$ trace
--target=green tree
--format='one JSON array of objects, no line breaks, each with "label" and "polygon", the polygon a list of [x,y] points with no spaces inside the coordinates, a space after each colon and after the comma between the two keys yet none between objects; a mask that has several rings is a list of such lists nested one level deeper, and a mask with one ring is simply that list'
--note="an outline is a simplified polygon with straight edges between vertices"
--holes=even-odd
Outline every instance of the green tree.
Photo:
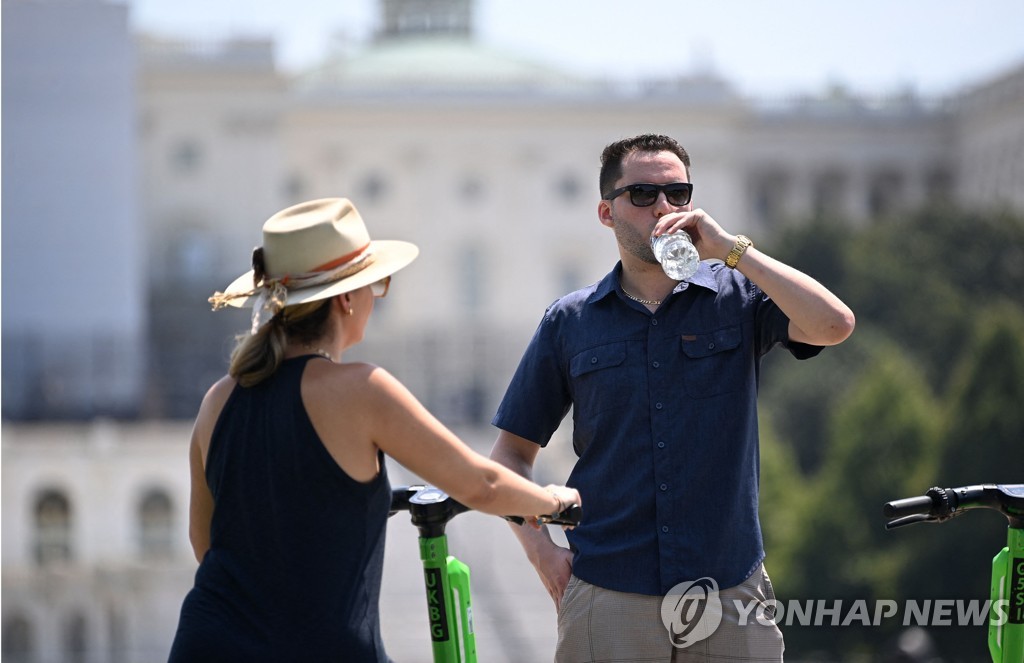
[{"label": "green tree", "polygon": [[[941,411],[920,370],[897,346],[881,343],[852,390],[843,397],[832,418],[829,449],[823,465],[801,507],[799,519],[802,538],[780,549],[791,556],[781,566],[791,571],[779,585],[780,593],[800,601],[811,599],[842,600],[847,607],[857,600],[896,599],[903,570],[912,560],[913,548],[908,540],[888,536],[880,509],[887,500],[918,492],[918,485],[934,476],[942,426]],[[886,624],[868,634],[856,627],[794,629],[788,647],[795,653],[823,648],[865,655],[877,653],[874,645],[892,634],[898,624]]]},{"label": "green tree", "polygon": [[781,442],[773,430],[769,417],[762,413],[760,426],[760,515],[766,552],[770,559],[768,565],[773,578],[784,578],[802,573],[800,569],[793,566],[793,547],[802,539],[800,515],[808,510],[805,505],[809,492],[809,483],[802,474],[791,445]]},{"label": "green tree", "polygon": [[[1004,302],[977,315],[974,334],[965,348],[954,372],[945,403],[952,420],[942,448],[940,464],[933,484],[946,487],[986,483],[1024,483],[1024,312],[1012,303]],[[942,527],[944,556],[930,549],[925,551],[932,564],[939,565],[953,553],[958,561],[958,570],[942,583],[948,596],[968,598],[984,597],[989,577],[989,563],[992,557],[1006,542],[1006,519],[992,511],[962,515]]]},{"label": "green tree", "polygon": [[858,322],[857,330],[849,340],[837,348],[826,348],[816,357],[807,361],[794,361],[788,352],[777,349],[765,358],[762,372],[764,376],[759,409],[763,416],[770,416],[771,427],[776,431],[781,442],[790,448],[794,459],[805,476],[813,476],[819,471],[829,449],[832,413],[859,379],[863,367],[868,364],[876,347],[891,343],[879,328]]},{"label": "green tree", "polygon": [[973,338],[965,349],[953,374],[947,399],[947,408],[957,414],[949,431],[939,479],[945,482],[995,482],[1018,483],[1024,481],[1024,361],[1024,310],[1012,302],[1002,301],[981,312],[975,320]]},{"label": "green tree", "polygon": [[884,529],[881,508],[886,501],[915,492],[922,483],[927,484],[935,474],[943,427],[942,412],[919,368],[898,349],[891,348],[877,356],[873,364],[866,369],[856,388],[837,410],[833,423],[833,448],[820,477],[827,499],[843,508],[840,538],[852,553],[838,569],[840,582],[850,589],[879,598],[894,596],[909,551],[894,549],[891,538]]},{"label": "green tree", "polygon": [[[1005,300],[976,314],[973,333],[964,343],[943,402],[948,423],[938,455],[934,478],[923,478],[907,495],[922,494],[929,486],[953,487],[984,483],[1024,483],[1024,359],[1024,313],[1017,304]],[[901,594],[914,600],[937,599],[985,600],[988,596],[992,557],[1005,545],[1007,523],[1004,517],[992,511],[965,512],[945,524],[913,526],[891,533],[911,548],[911,556],[905,561],[901,575]],[[965,626],[957,628],[930,629],[932,636],[945,654],[970,658],[984,655],[985,626]]]},{"label": "green tree", "polygon": [[[986,598],[990,558],[1005,541],[1005,519],[994,513],[975,513],[940,526],[923,525],[886,532],[880,506],[891,499],[922,494],[928,487],[990,482],[1024,483],[1024,254],[1024,218],[1002,213],[977,213],[949,208],[927,210],[854,228],[819,221],[781,232],[767,252],[815,277],[846,301],[857,315],[857,328],[851,340],[806,364],[785,359],[780,351],[765,358],[760,407],[770,430],[762,451],[762,500],[766,540],[780,598],[873,599]],[[787,651],[794,655],[827,652],[828,657],[877,656],[890,634],[853,629],[786,629]],[[972,659],[984,655],[984,629],[930,629],[945,657]]]},{"label": "green tree", "polygon": [[838,294],[854,310],[858,320],[858,335],[865,326],[878,327],[918,361],[936,394],[944,392],[959,350],[971,329],[971,311],[1001,298],[1024,309],[1024,218],[1007,212],[976,212],[947,207],[925,209],[896,218],[879,219],[857,230],[821,219],[784,229],[767,248],[772,255],[807,272]]},{"label": "green tree", "polygon": [[971,312],[986,302],[1004,298],[1024,307],[1024,297],[1019,286],[1024,280],[1024,222],[1021,218],[998,214],[985,216],[949,209],[929,209],[891,223],[877,222],[855,237],[848,246],[845,291],[859,318],[883,329],[919,362],[937,394],[945,390],[954,362],[972,327]]}]

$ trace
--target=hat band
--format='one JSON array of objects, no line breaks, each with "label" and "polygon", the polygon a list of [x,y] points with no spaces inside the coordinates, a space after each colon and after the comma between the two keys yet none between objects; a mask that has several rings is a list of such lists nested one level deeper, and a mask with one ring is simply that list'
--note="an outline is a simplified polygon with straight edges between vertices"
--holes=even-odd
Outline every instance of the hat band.
[{"label": "hat band", "polygon": [[[314,268],[307,274],[323,272],[337,268],[349,262],[353,261],[366,251],[370,247],[369,243],[359,249],[329,262]],[[287,281],[289,278],[287,274],[283,279]]]},{"label": "hat band", "polygon": [[289,274],[277,279],[269,279],[265,278],[250,291],[231,293],[216,292],[208,299],[214,311],[227,305],[233,300],[255,296],[252,317],[251,333],[255,335],[259,330],[285,307],[289,292],[333,283],[354,275],[362,271],[374,262],[374,255],[369,243],[361,249],[319,266],[309,272],[296,274]]}]

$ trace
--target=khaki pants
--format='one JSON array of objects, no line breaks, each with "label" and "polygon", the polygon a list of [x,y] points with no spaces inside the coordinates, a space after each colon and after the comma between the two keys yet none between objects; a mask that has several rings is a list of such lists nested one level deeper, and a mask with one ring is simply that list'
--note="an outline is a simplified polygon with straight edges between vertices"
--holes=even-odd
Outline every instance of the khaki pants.
[{"label": "khaki pants", "polygon": [[[782,661],[784,648],[782,633],[775,624],[764,625],[754,618],[756,614],[765,615],[765,609],[751,609],[753,600],[762,606],[775,599],[770,580],[762,565],[740,586],[719,590],[722,608],[721,623],[711,636],[683,648],[677,648],[671,641],[661,613],[663,597],[617,592],[594,586],[572,575],[563,597],[558,616],[558,641],[555,659],[556,663],[594,663],[724,661]],[[743,613],[737,607],[736,600],[741,604]]]}]

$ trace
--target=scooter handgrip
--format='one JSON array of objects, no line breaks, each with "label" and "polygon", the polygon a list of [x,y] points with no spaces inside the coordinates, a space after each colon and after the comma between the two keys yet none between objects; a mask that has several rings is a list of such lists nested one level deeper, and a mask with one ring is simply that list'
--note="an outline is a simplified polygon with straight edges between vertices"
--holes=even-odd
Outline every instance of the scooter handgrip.
[{"label": "scooter handgrip", "polygon": [[886,517],[891,519],[896,518],[919,514],[927,514],[933,509],[934,502],[931,496],[920,496],[918,497],[908,498],[896,500],[886,503],[883,508],[883,512]]},{"label": "scooter handgrip", "polygon": [[551,524],[575,527],[579,525],[582,519],[582,509],[579,505],[573,504],[563,511],[547,522]]}]

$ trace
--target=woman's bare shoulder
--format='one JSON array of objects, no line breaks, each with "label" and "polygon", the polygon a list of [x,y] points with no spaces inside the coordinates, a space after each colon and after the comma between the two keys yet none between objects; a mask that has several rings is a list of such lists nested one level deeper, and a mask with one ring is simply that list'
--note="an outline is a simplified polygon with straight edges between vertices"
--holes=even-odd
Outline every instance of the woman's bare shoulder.
[{"label": "woman's bare shoulder", "polygon": [[331,363],[327,362],[311,362],[307,368],[306,375],[323,387],[330,388],[356,389],[366,395],[373,391],[394,387],[399,382],[387,370],[371,363],[358,362]]},{"label": "woman's bare shoulder", "polygon": [[194,426],[192,435],[193,443],[198,444],[202,450],[204,459],[214,427],[224,406],[234,389],[237,381],[226,374],[210,387],[203,399]]},{"label": "woman's bare shoulder", "polygon": [[204,410],[211,410],[220,411],[234,389],[237,381],[229,375],[225,375],[210,387],[204,397],[201,407],[201,415]]},{"label": "woman's bare shoulder", "polygon": [[350,407],[364,414],[385,415],[396,407],[410,409],[417,405],[416,400],[400,381],[388,371],[380,366],[363,362],[350,362],[335,364],[316,362],[317,366],[309,365],[303,385],[303,397],[308,406],[326,404],[336,408]]}]

